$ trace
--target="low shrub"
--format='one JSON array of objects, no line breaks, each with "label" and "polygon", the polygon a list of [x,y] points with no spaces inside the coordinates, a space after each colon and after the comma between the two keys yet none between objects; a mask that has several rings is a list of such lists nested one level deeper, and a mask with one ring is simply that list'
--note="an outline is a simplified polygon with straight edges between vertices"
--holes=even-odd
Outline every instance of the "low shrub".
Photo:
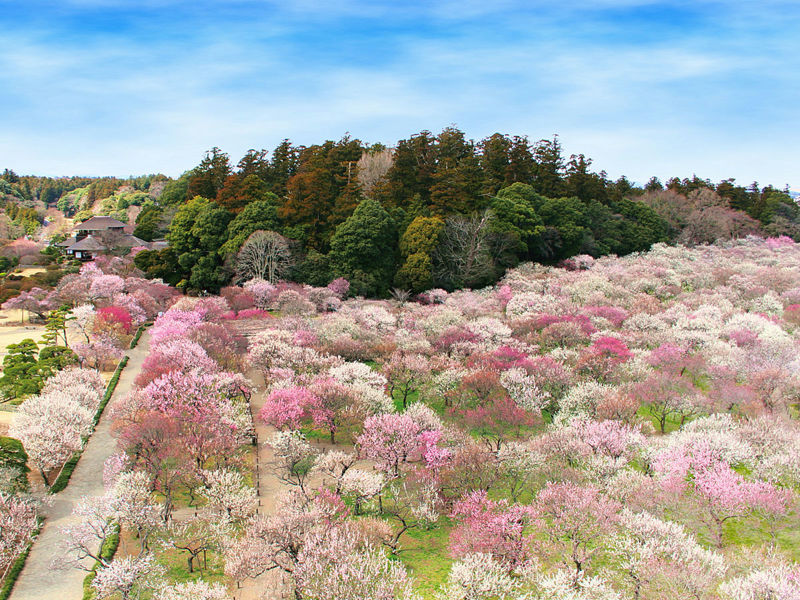
[{"label": "low shrub", "polygon": [[[100,557],[105,561],[110,561],[115,555],[118,549],[120,541],[120,535],[118,527],[117,532],[111,535],[107,538],[100,551]],[[92,583],[96,575],[98,569],[100,565],[98,560],[84,579],[83,586],[83,600],[93,600],[96,596]]]}]

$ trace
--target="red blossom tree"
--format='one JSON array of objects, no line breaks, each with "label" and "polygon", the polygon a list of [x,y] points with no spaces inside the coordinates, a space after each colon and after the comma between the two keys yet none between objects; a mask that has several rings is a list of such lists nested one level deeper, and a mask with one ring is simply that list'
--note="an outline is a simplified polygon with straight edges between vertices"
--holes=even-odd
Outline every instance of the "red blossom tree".
[{"label": "red blossom tree", "polygon": [[131,315],[125,308],[117,306],[108,306],[97,309],[95,319],[95,328],[101,331],[118,328],[125,334],[130,334],[132,329],[133,324]]},{"label": "red blossom tree", "polygon": [[604,336],[596,339],[588,349],[582,354],[578,363],[578,369],[584,371],[601,380],[608,378],[617,366],[631,359],[633,355],[623,341],[609,336]]}]

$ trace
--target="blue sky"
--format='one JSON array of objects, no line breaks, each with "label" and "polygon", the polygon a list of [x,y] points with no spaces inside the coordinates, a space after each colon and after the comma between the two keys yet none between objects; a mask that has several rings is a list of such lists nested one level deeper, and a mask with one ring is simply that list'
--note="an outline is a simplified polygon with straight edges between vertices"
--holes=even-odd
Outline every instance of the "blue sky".
[{"label": "blue sky", "polygon": [[198,163],[205,150],[218,145],[236,160],[249,148],[272,148],[286,136],[299,145],[340,138],[345,132],[368,142],[391,143],[424,129],[436,132],[454,123],[476,140],[497,131],[529,136],[532,141],[558,133],[567,154],[583,152],[614,178],[624,174],[641,183],[651,176],[698,176],[800,188],[800,3],[793,0],[684,1],[612,0],[445,1],[265,0],[64,0],[56,2],[0,0],[0,167],[35,174],[127,175],[160,172],[175,176]]}]

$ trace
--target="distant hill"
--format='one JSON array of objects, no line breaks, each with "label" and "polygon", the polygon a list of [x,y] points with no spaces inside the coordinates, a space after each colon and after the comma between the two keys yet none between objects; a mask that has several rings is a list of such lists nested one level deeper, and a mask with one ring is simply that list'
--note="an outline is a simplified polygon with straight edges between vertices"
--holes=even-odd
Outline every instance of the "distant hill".
[{"label": "distant hill", "polygon": [[[755,234],[767,237],[788,236],[800,242],[800,190],[788,195],[770,185],[738,185],[734,178],[716,182],[696,176],[660,181],[655,177],[640,185],[622,177],[612,181],[603,170],[595,171],[588,156],[564,153],[558,137],[533,141],[524,136],[497,133],[476,141],[454,126],[437,133],[421,131],[388,147],[345,137],[300,147],[285,139],[273,149],[249,150],[237,162],[214,146],[197,165],[174,180],[160,174],[129,178],[38,177],[17,174],[7,168],[0,176],[0,194],[11,198],[5,210],[14,231],[36,234],[47,208],[79,222],[101,213],[126,223],[143,240],[169,239],[169,248],[137,255],[137,266],[150,277],[158,277],[188,290],[215,292],[237,277],[237,256],[248,238],[259,230],[277,233],[291,253],[289,280],[319,286],[339,277],[349,279],[354,295],[387,296],[393,288],[417,293],[429,288],[483,287],[497,280],[509,268],[527,260],[555,265],[576,255],[621,255],[648,250],[656,241],[694,245]],[[19,202],[31,211],[19,211]]]}]

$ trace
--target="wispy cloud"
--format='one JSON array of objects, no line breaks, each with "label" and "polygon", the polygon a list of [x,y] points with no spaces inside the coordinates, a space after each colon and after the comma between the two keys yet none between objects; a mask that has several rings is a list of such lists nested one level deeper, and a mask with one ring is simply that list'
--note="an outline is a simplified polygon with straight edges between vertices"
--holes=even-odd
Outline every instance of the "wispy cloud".
[{"label": "wispy cloud", "polygon": [[790,2],[599,0],[573,2],[505,0],[489,3],[472,0],[417,1],[227,0],[77,0],[19,3],[0,0],[0,68],[7,86],[0,98],[0,164],[18,171],[57,174],[127,174],[160,171],[175,175],[195,164],[205,149],[217,144],[236,157],[251,147],[272,147],[286,136],[304,145],[350,133],[365,140],[389,143],[423,129],[437,130],[454,122],[476,139],[499,130],[538,138],[560,133],[567,152],[584,152],[613,177],[624,173],[641,182],[651,175],[705,176],[798,185],[792,156],[797,145],[800,56],[792,27],[800,23],[800,10]]}]

